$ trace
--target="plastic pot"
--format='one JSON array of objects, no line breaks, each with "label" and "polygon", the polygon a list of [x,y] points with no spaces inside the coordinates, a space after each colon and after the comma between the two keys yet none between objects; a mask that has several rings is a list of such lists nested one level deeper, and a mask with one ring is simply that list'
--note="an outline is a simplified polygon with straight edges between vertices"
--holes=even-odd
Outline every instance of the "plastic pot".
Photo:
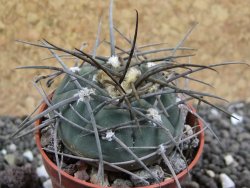
[{"label": "plastic pot", "polygon": [[[61,188],[59,187],[66,188],[100,188],[100,186],[78,179],[72,176],[61,170],[60,169],[61,179],[61,186],[60,186],[57,167],[49,158],[44,151],[41,146],[40,137],[40,131],[38,131],[35,136],[36,144],[42,156],[42,159],[45,167],[51,179],[53,186],[53,188]],[[200,140],[198,149],[197,150],[196,154],[193,160],[188,166],[189,167],[178,174],[177,173],[177,177],[180,182],[183,181],[188,174],[188,170],[190,171],[196,164],[200,158],[203,150],[204,144],[204,132],[202,131],[199,135],[199,140]],[[164,181],[159,184],[156,184],[147,186],[143,186],[143,188],[155,188],[159,187],[164,188],[175,188],[176,186],[175,179],[171,178]],[[197,119],[193,114],[189,113],[186,120],[189,125],[195,125]],[[203,124],[198,119],[198,126],[196,131],[198,132],[198,131],[202,130],[203,126]],[[47,107],[46,103],[43,103],[40,108],[39,112],[40,112],[44,111]],[[42,121],[42,119],[40,119],[36,121],[36,125],[39,125]]]}]

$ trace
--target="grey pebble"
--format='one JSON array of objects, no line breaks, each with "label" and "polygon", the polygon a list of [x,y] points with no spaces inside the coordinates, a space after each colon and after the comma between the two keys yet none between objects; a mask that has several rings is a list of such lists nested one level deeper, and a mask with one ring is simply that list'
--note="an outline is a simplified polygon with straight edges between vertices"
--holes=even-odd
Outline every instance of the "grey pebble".
[{"label": "grey pebble", "polygon": [[11,166],[14,166],[15,162],[15,156],[16,158],[15,154],[6,154],[4,157],[5,161]]},{"label": "grey pebble", "polygon": [[247,132],[242,132],[244,133],[240,133],[237,137],[237,139],[239,142],[246,141],[250,141],[250,134]]},{"label": "grey pebble", "polygon": [[112,187],[115,188],[128,188],[133,186],[132,182],[128,180],[118,179],[117,179],[113,182]]},{"label": "grey pebble", "polygon": [[197,182],[193,181],[186,181],[188,182],[181,183],[182,188],[200,188],[199,184]]},{"label": "grey pebble", "polygon": [[206,176],[204,175],[198,178],[201,178],[199,179],[200,185],[201,185],[207,188],[218,188],[218,187],[214,179]]},{"label": "grey pebble", "polygon": [[5,124],[4,121],[0,120],[0,128],[4,128]]},{"label": "grey pebble", "polygon": [[24,157],[21,155],[17,155],[15,159],[15,165],[18,166],[23,166],[24,165],[26,161]]},{"label": "grey pebble", "polygon": [[[160,166],[158,165],[153,166],[149,167],[149,170],[153,173],[156,178],[157,176],[159,180],[162,180],[163,179],[165,174],[164,173],[164,172]],[[139,176],[147,181],[151,183],[155,183],[156,180],[145,170],[137,170],[139,171],[135,171],[134,174],[137,174],[135,175]],[[138,179],[133,176],[131,176],[130,179],[133,184],[133,185],[138,186],[142,186],[145,184],[140,180]]]},{"label": "grey pebble", "polygon": [[72,164],[66,165],[67,164],[63,165],[62,170],[69,174],[73,176],[76,171],[77,171],[77,167],[76,164]]}]

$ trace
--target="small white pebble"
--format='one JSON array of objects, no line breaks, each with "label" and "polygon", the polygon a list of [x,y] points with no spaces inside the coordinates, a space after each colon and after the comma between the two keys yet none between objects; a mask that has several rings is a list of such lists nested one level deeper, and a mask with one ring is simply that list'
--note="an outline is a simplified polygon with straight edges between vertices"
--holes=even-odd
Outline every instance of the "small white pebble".
[{"label": "small white pebble", "polygon": [[8,148],[11,152],[15,152],[17,147],[15,144],[11,143],[8,147]]},{"label": "small white pebble", "polygon": [[212,110],[210,111],[212,115],[213,114],[215,116],[219,116],[219,114],[218,110],[214,109],[210,109]]},{"label": "small white pebble", "polygon": [[49,178],[49,176],[44,166],[44,165],[39,166],[41,167],[37,167],[36,172],[39,178],[40,177]]},{"label": "small white pebble", "polygon": [[220,175],[220,179],[222,187],[223,188],[235,188],[235,184],[231,178],[226,174],[225,173],[221,173]]},{"label": "small white pebble", "polygon": [[185,124],[184,127],[185,128],[185,132],[188,136],[192,136],[193,135],[193,131],[191,126],[187,124]]},{"label": "small white pebble", "polygon": [[51,179],[49,179],[44,182],[43,183],[43,188],[53,188]]},{"label": "small white pebble", "polygon": [[233,163],[234,161],[234,159],[232,155],[228,154],[229,155],[224,156],[224,158],[226,165],[229,165]]},{"label": "small white pebble", "polygon": [[[233,125],[236,125],[240,123],[242,123],[243,120],[243,117],[235,113],[232,114],[232,116],[234,116],[234,117],[231,117],[231,122]],[[237,119],[234,119],[237,118]],[[234,118],[235,117],[235,118]]]},{"label": "small white pebble", "polygon": [[206,170],[206,172],[205,170],[206,174],[212,178],[216,177],[215,176],[215,175],[214,171],[210,170]]},{"label": "small white pebble", "polygon": [[33,162],[34,157],[32,152],[29,150],[28,150],[24,152],[23,155],[27,160],[31,162],[32,160]]},{"label": "small white pebble", "polygon": [[7,153],[6,149],[2,149],[1,152],[3,155],[6,155]]}]

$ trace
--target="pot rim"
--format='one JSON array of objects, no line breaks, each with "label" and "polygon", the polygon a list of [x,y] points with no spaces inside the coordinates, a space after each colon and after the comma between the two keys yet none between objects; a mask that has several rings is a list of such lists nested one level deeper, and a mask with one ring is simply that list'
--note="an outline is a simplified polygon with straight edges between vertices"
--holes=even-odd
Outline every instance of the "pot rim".
[{"label": "pot rim", "polygon": [[[202,131],[199,135],[199,146],[196,154],[194,158],[191,163],[190,163],[186,169],[177,174],[177,178],[180,179],[184,178],[187,173],[196,165],[199,160],[199,159],[202,154],[203,149],[204,145],[204,131]],[[37,131],[35,134],[35,138],[36,144],[42,156],[43,160],[45,160],[49,166],[50,165],[55,171],[58,171],[58,167],[51,161],[45,152],[42,148],[41,144],[40,131]],[[71,180],[83,185],[88,186],[94,188],[101,188],[101,186],[94,184],[88,182],[83,180],[78,179],[68,174],[62,170],[60,168],[60,174],[64,177]],[[152,188],[164,186],[171,184],[175,182],[174,177],[167,179],[164,181],[158,184],[152,184],[152,185],[136,187],[137,188]],[[43,111],[47,108],[47,104],[45,103],[43,103],[40,108],[39,113]],[[201,131],[203,127],[203,124],[199,118],[198,121],[198,127]],[[37,126],[41,123],[42,119],[38,119],[35,124],[35,126]],[[190,104],[192,111],[196,111],[195,110]]]}]

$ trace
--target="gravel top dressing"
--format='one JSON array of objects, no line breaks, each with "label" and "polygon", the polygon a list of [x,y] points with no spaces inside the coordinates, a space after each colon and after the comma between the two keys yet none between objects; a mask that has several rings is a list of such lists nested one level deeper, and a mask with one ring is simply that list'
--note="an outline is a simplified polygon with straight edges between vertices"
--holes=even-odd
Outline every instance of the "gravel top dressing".
[{"label": "gravel top dressing", "polygon": [[[191,171],[190,178],[181,184],[183,188],[229,188],[233,187],[246,188],[250,188],[250,107],[250,103],[238,102],[240,103],[232,103],[226,106],[227,110],[234,115],[237,119],[231,118],[220,112],[209,107],[201,107],[199,111],[200,114],[211,127],[214,132],[219,139],[218,141],[209,130],[206,130],[205,135],[205,143],[203,156],[196,167]],[[51,187],[51,183],[42,163],[41,158],[36,147],[32,134],[14,141],[8,140],[4,142],[4,137],[17,129],[17,125],[20,124],[23,118],[2,116],[0,120],[0,188],[34,188]]]}]

